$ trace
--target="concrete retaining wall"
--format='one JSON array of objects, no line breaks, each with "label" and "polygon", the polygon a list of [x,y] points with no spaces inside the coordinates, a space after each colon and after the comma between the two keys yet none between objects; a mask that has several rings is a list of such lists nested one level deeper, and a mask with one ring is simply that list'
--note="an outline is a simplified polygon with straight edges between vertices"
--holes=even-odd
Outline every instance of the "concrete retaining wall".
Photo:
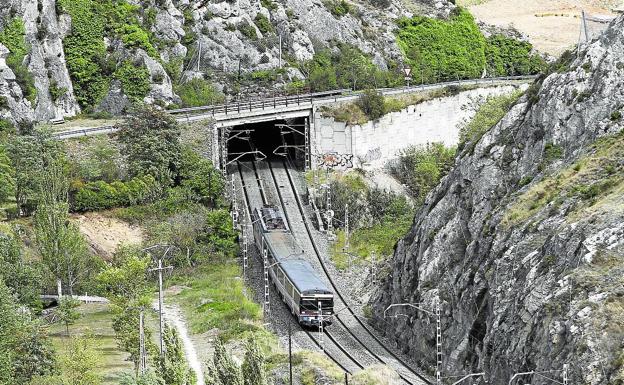
[{"label": "concrete retaining wall", "polygon": [[369,168],[380,168],[388,161],[395,158],[401,150],[411,146],[435,142],[442,142],[449,146],[457,145],[459,130],[458,126],[463,120],[473,118],[474,109],[467,107],[476,101],[483,100],[488,96],[506,94],[518,89],[526,89],[527,85],[521,86],[501,86],[464,91],[454,96],[439,98],[408,107],[401,111],[388,114],[376,121],[352,126],[321,115],[319,111],[314,112],[312,152],[322,154],[334,152],[341,154],[353,154],[355,166]]}]

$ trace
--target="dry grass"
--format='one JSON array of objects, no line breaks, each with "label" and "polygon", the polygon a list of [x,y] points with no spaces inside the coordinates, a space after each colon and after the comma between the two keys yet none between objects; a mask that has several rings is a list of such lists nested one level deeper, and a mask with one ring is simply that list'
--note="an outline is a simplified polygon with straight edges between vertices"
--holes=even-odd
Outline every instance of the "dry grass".
[{"label": "dry grass", "polygon": [[508,227],[521,223],[541,211],[543,207],[549,204],[560,205],[564,199],[577,198],[577,202],[571,211],[567,214],[570,220],[578,219],[580,215],[584,215],[591,211],[601,208],[612,210],[622,210],[621,198],[624,191],[624,167],[620,161],[624,156],[624,134],[618,135],[597,140],[588,154],[575,163],[536,183],[520,196],[505,214],[502,221],[503,225]]}]

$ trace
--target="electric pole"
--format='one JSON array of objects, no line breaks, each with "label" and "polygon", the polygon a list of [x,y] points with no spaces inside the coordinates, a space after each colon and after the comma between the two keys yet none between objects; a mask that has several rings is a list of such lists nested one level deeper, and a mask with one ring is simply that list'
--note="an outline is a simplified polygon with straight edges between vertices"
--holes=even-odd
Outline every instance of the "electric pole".
[{"label": "electric pole", "polygon": [[322,306],[321,301],[318,301],[319,319],[319,346],[321,351],[324,351],[323,342],[323,331],[322,312]]},{"label": "electric pole", "polygon": [[345,229],[345,243],[344,247],[345,251],[348,251],[350,246],[349,239],[349,220],[348,209],[349,207],[347,203],[345,206],[345,223],[344,221]]},{"label": "electric pole", "polygon": [[141,306],[139,316],[139,373],[142,377],[145,373],[147,368],[147,363],[145,343],[144,324],[144,308]]},{"label": "electric pole", "polygon": [[[164,325],[163,310],[164,304],[163,281],[163,271],[169,271],[173,269],[173,266],[163,267],[162,262],[163,258],[167,255],[171,248],[169,245],[163,255],[158,258],[158,268],[149,269],[149,271],[158,271],[159,297],[159,326],[160,336],[159,340],[161,357],[164,357],[165,353],[164,338],[163,334],[164,332]],[[142,318],[142,312],[141,315]]]}]

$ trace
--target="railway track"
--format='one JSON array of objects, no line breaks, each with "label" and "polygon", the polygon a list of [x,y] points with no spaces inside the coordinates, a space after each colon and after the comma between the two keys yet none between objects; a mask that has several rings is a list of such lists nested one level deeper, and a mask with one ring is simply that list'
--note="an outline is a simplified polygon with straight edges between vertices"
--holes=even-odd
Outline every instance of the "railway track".
[{"label": "railway track", "polygon": [[[355,313],[348,303],[331,277],[313,236],[312,229],[306,217],[305,212],[292,176],[285,161],[277,163],[271,162],[267,163],[281,203],[285,214],[291,224],[291,229],[302,246],[310,256],[314,256],[325,277],[333,289],[336,296],[335,304],[346,310],[348,314],[336,315],[337,323],[366,351],[380,363],[392,367],[407,384],[431,384],[429,380],[413,369],[397,355],[389,349],[383,343]],[[278,181],[289,181],[281,186]],[[297,224],[303,224],[298,228]]]},{"label": "railway track", "polygon": [[[303,332],[307,339],[320,349],[345,372],[351,374],[364,367],[357,357],[354,356],[351,351],[343,346],[333,334],[332,332],[325,330],[323,334],[324,338],[320,338],[319,333],[315,333],[305,329],[296,324],[296,330]],[[254,163],[237,162],[237,166],[234,172],[238,177],[242,190],[245,209],[245,214],[248,220],[247,223],[251,223],[251,218],[249,214],[254,207],[258,207],[267,202],[267,198],[264,186],[256,168]],[[278,306],[287,307],[280,301]],[[251,242],[252,238],[248,236],[248,241]]]}]

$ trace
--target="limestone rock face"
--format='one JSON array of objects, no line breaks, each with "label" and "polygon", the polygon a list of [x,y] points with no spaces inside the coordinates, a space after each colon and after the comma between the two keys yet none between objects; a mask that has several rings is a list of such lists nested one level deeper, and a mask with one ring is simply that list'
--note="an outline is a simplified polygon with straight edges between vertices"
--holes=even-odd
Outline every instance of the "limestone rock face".
[{"label": "limestone rock face", "polygon": [[[432,309],[438,296],[442,303],[443,375],[485,371],[490,384],[506,384],[515,372],[556,370],[549,375],[561,381],[561,369],[568,363],[573,383],[614,384],[623,380],[622,354],[624,343],[624,223],[623,164],[624,50],[624,16],[616,19],[602,36],[582,48],[578,58],[538,82],[503,118],[474,144],[468,144],[460,151],[454,168],[429,195],[416,216],[412,229],[397,245],[385,279],[372,301],[374,324],[420,362],[430,374],[435,366],[435,321],[423,313],[401,310],[413,317],[383,318],[384,309],[391,304],[410,302]],[[545,384],[544,379],[524,377],[522,383]]]},{"label": "limestone rock face", "polygon": [[[277,68],[281,65],[286,68],[279,81],[285,82],[303,78],[299,69],[289,66],[289,62],[310,60],[319,49],[336,47],[337,42],[349,43],[370,54],[375,64],[384,70],[389,60],[398,61],[402,56],[392,31],[397,18],[411,15],[414,11],[429,16],[446,17],[455,6],[447,0],[416,0],[408,10],[398,1],[380,1],[349,1],[349,12],[341,16],[333,9],[341,0],[227,0],[205,1],[173,0],[126,0],[144,11],[138,16],[143,27],[150,29],[159,54],[151,57],[140,49],[127,49],[119,38],[105,37],[108,53],[102,60],[112,65],[127,61],[144,64],[151,76],[150,91],[143,101],[164,106],[179,102],[169,75],[173,72],[182,72],[183,79],[190,79],[208,73],[219,89],[223,89],[229,73],[246,73]],[[33,76],[37,95],[34,101],[26,101],[17,88],[12,71],[2,70],[0,95],[7,97],[10,108],[0,113],[14,122],[29,121],[44,121],[73,116],[81,112],[67,66],[62,41],[72,33],[72,21],[70,15],[58,12],[57,0],[5,0],[0,11],[0,30],[12,17],[20,17],[24,22],[27,42],[30,49],[24,60],[24,65]],[[129,106],[128,99],[114,78],[110,77],[111,82],[107,93],[97,106],[93,106],[96,111],[121,112]]]}]

